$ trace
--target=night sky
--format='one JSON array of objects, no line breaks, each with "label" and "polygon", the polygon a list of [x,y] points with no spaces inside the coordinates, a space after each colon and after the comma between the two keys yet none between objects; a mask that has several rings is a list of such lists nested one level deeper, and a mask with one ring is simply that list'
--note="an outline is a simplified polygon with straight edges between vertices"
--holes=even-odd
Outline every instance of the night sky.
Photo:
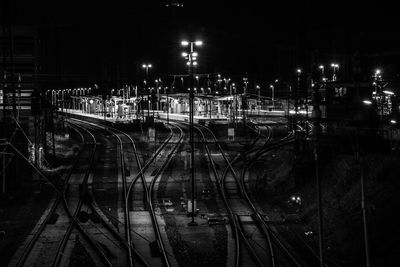
[{"label": "night sky", "polygon": [[160,75],[182,73],[186,71],[184,59],[179,56],[182,51],[180,44],[181,39],[202,39],[205,44],[199,51],[199,73],[209,73],[220,72],[232,75],[241,75],[246,72],[250,75],[262,80],[270,80],[276,77],[291,77],[297,65],[309,68],[314,63],[329,63],[333,61],[341,62],[344,72],[350,72],[351,68],[347,63],[356,50],[362,54],[366,72],[375,65],[393,64],[393,54],[399,59],[400,49],[400,38],[395,5],[380,1],[353,4],[349,1],[242,1],[235,3],[231,1],[186,1],[184,8],[168,8],[164,5],[171,1],[134,1],[126,2],[112,1],[102,2],[72,1],[40,3],[17,0],[12,2],[12,24],[36,25],[44,45],[45,60],[43,71],[49,73],[85,75],[91,79],[102,79],[106,77],[118,77],[124,80],[134,80],[143,76],[142,63],[149,62],[155,66],[151,73]]}]

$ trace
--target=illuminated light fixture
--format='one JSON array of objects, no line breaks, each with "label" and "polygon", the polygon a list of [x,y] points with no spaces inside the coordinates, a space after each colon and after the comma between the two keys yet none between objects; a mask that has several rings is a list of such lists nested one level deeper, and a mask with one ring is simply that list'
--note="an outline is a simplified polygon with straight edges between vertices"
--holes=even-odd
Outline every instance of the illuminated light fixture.
[{"label": "illuminated light fixture", "polygon": [[183,52],[182,55],[183,57],[187,57],[189,55],[185,52]]},{"label": "illuminated light fixture", "polygon": [[368,100],[363,100],[363,103],[367,105],[371,105],[372,103],[372,101]]},{"label": "illuminated light fixture", "polygon": [[144,64],[141,66],[144,68],[146,68],[146,65]]},{"label": "illuminated light fixture", "polygon": [[394,92],[385,90],[382,92],[388,95],[394,95]]},{"label": "illuminated light fixture", "polygon": [[193,65],[196,66],[197,64],[196,60],[194,63],[193,61]]},{"label": "illuminated light fixture", "polygon": [[302,71],[299,67],[297,70],[298,75],[299,73],[300,75]]},{"label": "illuminated light fixture", "polygon": [[189,66],[190,64],[190,62],[185,63]]},{"label": "illuminated light fixture", "polygon": [[197,60],[197,57],[193,56],[192,59],[193,60]]},{"label": "illuminated light fixture", "polygon": [[390,119],[390,123],[393,124],[397,124],[397,121],[392,119],[391,121]]},{"label": "illuminated light fixture", "polygon": [[197,57],[198,55],[198,53],[197,52],[193,52],[192,55],[193,57]]},{"label": "illuminated light fixture", "polygon": [[377,75],[381,74],[381,70],[379,69],[378,68],[375,72],[376,76]]},{"label": "illuminated light fixture", "polygon": [[183,46],[188,46],[189,44],[189,42],[187,41],[182,41],[181,44]]},{"label": "illuminated light fixture", "polygon": [[275,83],[278,83],[279,81],[279,79],[277,79],[276,78]]},{"label": "illuminated light fixture", "polygon": [[321,65],[320,64],[319,69],[324,69],[324,67],[325,66]]},{"label": "illuminated light fixture", "polygon": [[195,45],[198,46],[199,46],[203,45],[203,42],[201,41],[195,41]]}]

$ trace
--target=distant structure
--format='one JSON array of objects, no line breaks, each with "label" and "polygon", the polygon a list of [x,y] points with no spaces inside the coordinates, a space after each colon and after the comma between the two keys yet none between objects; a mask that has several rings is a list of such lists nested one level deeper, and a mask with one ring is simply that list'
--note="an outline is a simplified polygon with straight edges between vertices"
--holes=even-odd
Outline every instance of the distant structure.
[{"label": "distant structure", "polygon": [[0,81],[1,99],[0,99],[2,108],[7,110],[11,109],[15,112],[23,110],[30,110],[32,105],[31,101],[32,96],[36,89],[36,85],[35,81],[39,65],[38,56],[38,36],[35,28],[28,26],[15,26],[11,27],[3,27],[3,29],[0,33],[0,44],[2,53],[0,53],[1,73]]},{"label": "distant structure", "polygon": [[175,7],[179,8],[184,7],[184,3],[183,1],[173,0],[169,0],[171,1],[166,1],[165,4],[166,7],[174,8]]}]

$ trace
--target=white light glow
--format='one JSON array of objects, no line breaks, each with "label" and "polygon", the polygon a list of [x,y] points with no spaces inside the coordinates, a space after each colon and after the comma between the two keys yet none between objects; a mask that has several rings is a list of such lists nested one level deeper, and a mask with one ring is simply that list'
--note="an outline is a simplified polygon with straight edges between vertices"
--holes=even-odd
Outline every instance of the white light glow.
[{"label": "white light glow", "polygon": [[198,41],[195,42],[196,47],[197,46],[199,46],[203,45],[203,42],[198,40]]},{"label": "white light glow", "polygon": [[394,92],[385,90],[382,92],[388,95],[394,95]]},{"label": "white light glow", "polygon": [[372,103],[372,101],[368,100],[363,100],[363,103],[367,105],[371,105]]},{"label": "white light glow", "polygon": [[187,41],[182,41],[181,44],[183,46],[188,46],[189,44],[189,42]]}]

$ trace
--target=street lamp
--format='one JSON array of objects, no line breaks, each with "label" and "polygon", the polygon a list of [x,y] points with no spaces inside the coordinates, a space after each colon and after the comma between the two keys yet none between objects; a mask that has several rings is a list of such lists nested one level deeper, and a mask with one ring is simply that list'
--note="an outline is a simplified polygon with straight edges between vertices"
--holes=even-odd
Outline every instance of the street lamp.
[{"label": "street lamp", "polygon": [[195,226],[198,224],[194,221],[195,211],[195,207],[194,203],[195,197],[195,191],[194,193],[195,188],[194,183],[195,183],[194,160],[194,133],[193,131],[194,125],[194,80],[193,67],[197,65],[197,61],[198,53],[194,51],[194,46],[201,46],[204,42],[197,40],[199,41],[182,41],[181,44],[183,46],[190,46],[190,50],[183,55],[187,61],[188,70],[190,86],[189,90],[190,90],[189,94],[190,118],[190,135],[191,157],[191,175],[192,189],[191,202],[192,200],[191,206],[192,210],[191,215],[192,221],[187,225],[191,226]]},{"label": "street lamp", "polygon": [[325,69],[324,65],[320,65],[319,68],[321,71],[321,80],[324,81],[324,67]]},{"label": "street lamp", "polygon": [[[152,64],[143,64],[142,67],[143,68],[145,69],[146,77],[146,79],[144,82],[146,88],[143,88],[147,90],[147,85],[146,81],[148,80],[148,77],[149,69],[152,68]],[[150,106],[150,93],[149,91],[148,104],[148,117],[150,117],[150,112],[149,114]],[[143,93],[142,95],[142,102],[143,100]],[[143,110],[143,105],[142,107],[142,112]]]},{"label": "street lamp", "polygon": [[274,107],[274,85],[271,84],[270,86],[272,93],[271,91],[272,95],[272,103]]},{"label": "street lamp", "polygon": [[331,66],[333,69],[333,73],[332,80],[335,81],[336,81],[337,77],[336,76],[336,70],[339,69],[339,64],[335,63],[332,63]]},{"label": "street lamp", "polygon": [[261,89],[259,85],[256,85],[256,89],[258,92],[258,99],[257,103],[258,111],[258,117],[260,114],[261,102],[261,98],[260,93]]},{"label": "street lamp", "polygon": [[[199,76],[197,75],[195,76],[196,82],[196,90],[199,86]],[[197,54],[196,51],[195,53]],[[193,54],[194,54],[194,53],[193,52]]]}]

